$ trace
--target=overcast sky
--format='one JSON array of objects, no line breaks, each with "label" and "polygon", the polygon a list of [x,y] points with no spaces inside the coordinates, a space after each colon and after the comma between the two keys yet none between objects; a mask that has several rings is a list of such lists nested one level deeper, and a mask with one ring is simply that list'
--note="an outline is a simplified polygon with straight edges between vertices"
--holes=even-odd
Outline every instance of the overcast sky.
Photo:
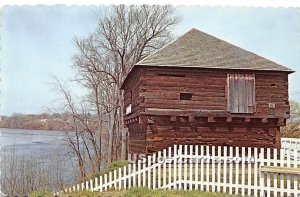
[{"label": "overcast sky", "polygon": [[[72,56],[75,52],[73,41],[74,36],[87,36],[95,30],[96,22],[95,12],[99,8],[91,6],[78,6],[68,7],[60,5],[57,6],[37,6],[3,7],[1,15],[1,65],[1,91],[0,98],[1,104],[0,115],[8,115],[15,113],[40,113],[45,112],[47,106],[51,106],[57,95],[50,84],[53,74],[64,80],[72,78],[73,74],[72,67]],[[296,71],[289,79],[290,93],[290,98],[300,102],[300,9],[290,8],[258,8],[226,7],[210,7],[182,6],[176,8],[176,14],[182,17],[182,21],[174,30],[174,34],[178,36],[188,31],[193,27],[220,38]]]}]

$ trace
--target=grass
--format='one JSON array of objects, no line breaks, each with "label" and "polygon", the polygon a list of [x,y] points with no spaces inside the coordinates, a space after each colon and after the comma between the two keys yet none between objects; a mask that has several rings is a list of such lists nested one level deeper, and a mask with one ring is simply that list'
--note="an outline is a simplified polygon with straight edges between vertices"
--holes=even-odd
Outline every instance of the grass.
[{"label": "grass", "polygon": [[136,188],[131,188],[127,190],[117,191],[108,191],[100,193],[98,192],[90,192],[86,191],[78,192],[67,193],[62,195],[62,197],[200,197],[227,197],[236,196],[234,195],[230,195],[223,193],[219,193],[205,192],[197,190],[190,191],[176,190],[165,190],[161,189],[153,190],[143,187],[134,187]]}]

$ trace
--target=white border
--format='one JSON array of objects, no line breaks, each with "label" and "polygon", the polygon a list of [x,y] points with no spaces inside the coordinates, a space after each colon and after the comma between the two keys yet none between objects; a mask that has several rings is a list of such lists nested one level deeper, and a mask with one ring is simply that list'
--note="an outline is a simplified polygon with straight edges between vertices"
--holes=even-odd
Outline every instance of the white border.
[{"label": "white border", "polygon": [[171,4],[176,6],[179,5],[195,5],[206,6],[204,5],[213,6],[240,6],[263,7],[300,7],[300,0],[197,0],[199,1],[193,0],[184,0],[184,4],[182,0],[128,0],[124,1],[120,0],[1,0],[0,7],[2,7],[5,5],[36,5],[40,4],[45,5],[50,5],[63,4],[68,6],[73,5],[100,5],[107,4],[105,5],[116,4],[138,4],[136,5],[145,4],[157,4],[161,5],[166,4]]}]

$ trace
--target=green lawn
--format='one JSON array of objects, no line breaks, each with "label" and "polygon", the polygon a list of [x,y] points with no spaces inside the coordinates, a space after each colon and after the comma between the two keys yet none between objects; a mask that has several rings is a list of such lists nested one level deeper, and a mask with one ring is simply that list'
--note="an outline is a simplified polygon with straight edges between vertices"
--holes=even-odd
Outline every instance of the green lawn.
[{"label": "green lawn", "polygon": [[202,197],[227,197],[234,196],[236,195],[231,195],[219,193],[205,192],[200,191],[198,190],[188,191],[168,190],[164,190],[160,189],[156,190],[152,190],[142,187],[137,187],[135,188],[131,188],[127,190],[117,191],[108,191],[100,193],[98,192],[89,192],[85,191],[81,192],[75,192],[63,194],[62,197],[115,197],[170,197],[197,197],[201,196]]}]

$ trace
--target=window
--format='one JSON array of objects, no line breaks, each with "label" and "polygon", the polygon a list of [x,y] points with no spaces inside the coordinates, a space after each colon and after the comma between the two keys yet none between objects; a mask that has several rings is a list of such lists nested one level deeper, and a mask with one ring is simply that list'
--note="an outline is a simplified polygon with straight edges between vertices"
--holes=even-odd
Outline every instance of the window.
[{"label": "window", "polygon": [[131,104],[130,104],[126,106],[125,111],[125,115],[127,115],[131,113]]},{"label": "window", "polygon": [[255,75],[253,74],[228,74],[227,79],[227,110],[231,113],[254,113],[255,111]]},{"label": "window", "polygon": [[192,93],[180,93],[180,100],[192,100]]}]

